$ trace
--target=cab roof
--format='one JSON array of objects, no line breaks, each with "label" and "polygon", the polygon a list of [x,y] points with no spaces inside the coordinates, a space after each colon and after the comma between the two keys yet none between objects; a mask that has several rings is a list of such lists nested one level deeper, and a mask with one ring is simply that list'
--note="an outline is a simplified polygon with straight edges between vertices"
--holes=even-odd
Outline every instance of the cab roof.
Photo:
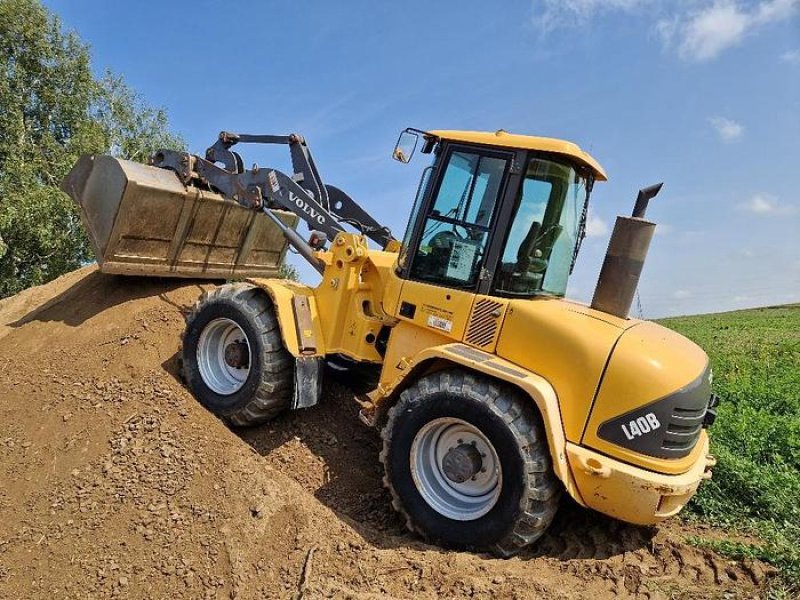
[{"label": "cab roof", "polygon": [[589,154],[581,149],[577,144],[559,139],[524,135],[510,133],[501,129],[495,132],[464,131],[456,130],[436,130],[427,132],[427,134],[444,140],[493,146],[549,152],[569,157],[586,166],[593,171],[597,180],[606,182],[607,176],[602,166]]}]

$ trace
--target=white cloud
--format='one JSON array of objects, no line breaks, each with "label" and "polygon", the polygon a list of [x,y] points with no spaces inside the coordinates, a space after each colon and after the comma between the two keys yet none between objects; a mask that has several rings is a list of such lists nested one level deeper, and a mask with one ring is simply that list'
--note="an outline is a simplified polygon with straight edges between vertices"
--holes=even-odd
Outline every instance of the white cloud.
[{"label": "white cloud", "polygon": [[755,19],[758,24],[782,20],[791,16],[798,7],[798,0],[766,0],[758,3],[755,13]]},{"label": "white cloud", "polygon": [[688,299],[693,297],[692,292],[687,290],[682,289],[678,289],[672,293],[672,298],[679,300],[683,300]]},{"label": "white cloud", "polygon": [[[793,16],[800,6],[800,0],[676,0],[657,2],[650,0],[533,0],[533,22],[545,34],[559,28],[589,24],[591,19],[602,13],[637,13],[644,14],[653,19],[655,31],[666,48],[675,50],[680,57],[688,61],[702,62],[714,59],[724,51],[741,43],[745,38],[767,25],[785,20]],[[784,60],[794,61],[790,51]]]},{"label": "white cloud", "polygon": [[747,201],[739,205],[739,209],[758,215],[785,215],[794,214],[797,209],[794,205],[782,203],[774,196],[768,194],[760,193],[754,195]]},{"label": "white cloud", "polygon": [[610,230],[609,225],[599,217],[593,214],[589,214],[586,223],[586,235],[589,237],[601,237],[609,234]]},{"label": "white cloud", "polygon": [[709,117],[709,122],[716,131],[722,141],[728,143],[735,141],[743,135],[744,131],[744,127],[739,123],[731,119],[720,116],[715,116],[710,118]]},{"label": "white cloud", "polygon": [[630,12],[652,3],[652,0],[533,0],[533,23],[539,27],[543,33],[547,33],[558,28],[586,23],[591,17],[600,12],[612,12],[617,11]]},{"label": "white cloud", "polygon": [[765,214],[775,212],[776,208],[773,200],[764,195],[757,194],[750,199],[744,206],[745,209],[756,214]]},{"label": "white cloud", "polygon": [[784,20],[792,16],[800,4],[800,0],[762,0],[745,6],[733,0],[716,0],[700,9],[684,14],[678,14],[659,20],[655,27],[666,47],[675,47],[679,56],[686,60],[702,62],[714,59],[727,49],[739,44],[746,37],[765,25]]},{"label": "white cloud", "polygon": [[679,18],[675,23],[673,31],[678,38],[677,49],[679,56],[685,59],[701,61],[712,59],[719,55],[723,50],[740,42],[742,37],[748,29],[748,18],[734,3],[714,3],[713,5],[684,19]]},{"label": "white cloud", "polygon": [[796,65],[800,64],[800,49],[795,49],[797,50],[793,50],[785,52],[780,57],[782,61],[787,63]]}]

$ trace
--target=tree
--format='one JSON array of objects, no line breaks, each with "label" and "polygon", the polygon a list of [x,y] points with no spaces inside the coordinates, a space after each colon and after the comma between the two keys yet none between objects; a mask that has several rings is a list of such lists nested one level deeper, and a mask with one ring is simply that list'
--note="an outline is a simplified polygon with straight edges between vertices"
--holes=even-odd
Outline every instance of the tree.
[{"label": "tree", "polygon": [[183,140],[169,132],[165,111],[150,108],[119,77],[109,73],[98,79],[92,73],[88,46],[73,32],[64,32],[59,20],[36,0],[0,0],[0,297],[11,295],[24,288],[46,282],[91,260],[90,247],[75,206],[57,187],[80,155],[87,153],[110,153],[122,158],[144,161],[158,148],[183,148]]},{"label": "tree", "polygon": [[298,269],[295,266],[288,263],[284,261],[280,266],[278,277],[283,279],[287,279],[293,281],[300,281],[300,277]]}]

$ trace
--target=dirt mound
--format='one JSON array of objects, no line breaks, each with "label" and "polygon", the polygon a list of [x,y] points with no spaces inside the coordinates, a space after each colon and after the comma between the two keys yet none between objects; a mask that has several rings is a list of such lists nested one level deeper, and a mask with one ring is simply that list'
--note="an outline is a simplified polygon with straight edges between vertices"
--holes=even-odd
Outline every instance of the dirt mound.
[{"label": "dirt mound", "polygon": [[749,597],[758,594],[774,572],[760,563],[734,563],[685,544],[677,521],[659,529],[630,527],[567,505],[551,530],[534,550],[507,561],[430,547],[405,532],[380,484],[377,433],[360,425],[347,389],[331,382],[322,406],[291,414],[255,430],[231,431],[198,405],[177,378],[177,357],[185,313],[207,285],[200,282],[115,278],[88,268],[0,303],[0,598],[110,597],[151,598],[438,598],[646,598]]}]

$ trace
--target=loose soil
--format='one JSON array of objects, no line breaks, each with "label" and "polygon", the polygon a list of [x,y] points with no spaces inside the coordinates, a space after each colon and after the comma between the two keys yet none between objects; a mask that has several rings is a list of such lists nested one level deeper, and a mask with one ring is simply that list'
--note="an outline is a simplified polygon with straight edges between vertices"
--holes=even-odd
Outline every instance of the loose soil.
[{"label": "loose soil", "polygon": [[381,485],[378,433],[360,424],[350,390],[335,381],[326,382],[322,405],[287,415],[263,427],[232,431],[201,407],[180,383],[177,360],[185,314],[209,283],[113,277],[88,267],[0,303],[0,598],[520,598],[743,598],[760,596],[775,572],[758,561],[734,562],[685,543],[688,534],[724,539],[727,533],[671,521],[657,528],[631,527],[566,503],[550,531],[536,547],[510,560],[431,547],[405,531]]}]

